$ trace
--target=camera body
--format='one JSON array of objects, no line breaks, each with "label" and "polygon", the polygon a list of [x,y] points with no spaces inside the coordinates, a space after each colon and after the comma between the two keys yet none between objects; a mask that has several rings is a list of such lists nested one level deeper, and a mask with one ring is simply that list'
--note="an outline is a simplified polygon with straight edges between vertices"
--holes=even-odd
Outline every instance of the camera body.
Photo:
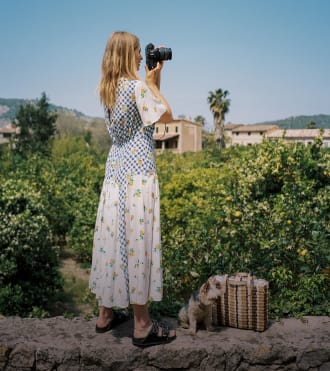
[{"label": "camera body", "polygon": [[172,52],[171,48],[162,47],[158,48],[155,48],[153,44],[149,43],[146,47],[145,49],[146,59],[146,63],[149,69],[150,70],[154,69],[157,65],[157,62],[165,60],[171,60],[172,58]]}]

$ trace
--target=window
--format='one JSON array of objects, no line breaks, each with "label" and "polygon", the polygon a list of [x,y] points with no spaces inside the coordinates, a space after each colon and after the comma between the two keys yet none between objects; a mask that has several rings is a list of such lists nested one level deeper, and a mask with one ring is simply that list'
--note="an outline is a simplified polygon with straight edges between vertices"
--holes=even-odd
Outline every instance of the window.
[{"label": "window", "polygon": [[159,128],[157,126],[156,128],[156,133],[160,132],[159,131]]},{"label": "window", "polygon": [[249,137],[251,134],[251,132],[248,132]]},{"label": "window", "polygon": [[167,125],[166,127],[166,133],[170,132],[169,131],[169,127]]},{"label": "window", "polygon": [[178,126],[175,127],[175,132],[178,133]]}]

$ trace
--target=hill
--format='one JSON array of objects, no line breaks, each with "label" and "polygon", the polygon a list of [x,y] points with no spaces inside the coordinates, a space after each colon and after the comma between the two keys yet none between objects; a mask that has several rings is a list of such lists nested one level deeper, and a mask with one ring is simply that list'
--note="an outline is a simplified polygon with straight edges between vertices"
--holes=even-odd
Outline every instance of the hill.
[{"label": "hill", "polygon": [[306,116],[305,115],[290,117],[289,118],[272,121],[261,122],[255,123],[258,124],[267,125],[271,124],[275,124],[284,129],[301,129],[306,128],[311,122],[315,122],[316,128],[330,128],[330,115],[322,114]]},{"label": "hill", "polygon": [[[93,117],[88,116],[76,110],[50,104],[50,109],[58,114],[56,124],[59,137],[60,136],[84,136],[89,132],[95,145],[101,150],[105,150],[109,147],[110,143],[109,135],[107,134],[103,118]],[[34,102],[34,100],[18,99],[10,99],[0,98],[0,128],[9,124],[13,121],[20,106],[30,102]]]},{"label": "hill", "polygon": [[[82,130],[92,130],[100,124],[104,127],[104,123],[103,118],[93,117],[88,116],[74,109],[70,109],[65,107],[50,104],[52,110],[58,112],[58,122],[57,122],[59,130],[64,130],[67,135],[70,131],[74,131],[70,134],[74,134]],[[300,129],[305,128],[312,122],[316,123],[316,128],[330,128],[330,115],[324,114],[319,114],[317,115],[312,115],[308,116],[304,115],[297,116],[271,121],[259,122],[254,124],[264,125],[275,124],[284,129]],[[19,99],[12,99],[0,98],[0,128],[10,123],[15,117],[20,105],[25,104],[28,102],[33,102],[33,100]]]},{"label": "hill", "polygon": [[[28,103],[32,103],[37,100],[18,99],[14,98],[15,99],[0,98],[0,127],[4,126],[11,122],[16,116],[18,110],[20,106]],[[77,118],[83,122],[87,124],[94,120],[95,118],[90,117],[74,109],[70,109],[65,107],[55,105],[50,103],[50,107],[51,111],[56,111],[59,116],[63,115]]]}]

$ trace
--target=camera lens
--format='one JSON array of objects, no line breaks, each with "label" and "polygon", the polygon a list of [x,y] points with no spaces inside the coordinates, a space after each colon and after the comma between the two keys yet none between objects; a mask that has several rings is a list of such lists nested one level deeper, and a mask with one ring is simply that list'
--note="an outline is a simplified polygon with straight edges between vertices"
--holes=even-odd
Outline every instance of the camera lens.
[{"label": "camera lens", "polygon": [[172,58],[172,52],[171,48],[162,47],[158,48],[154,48],[154,45],[150,42],[146,47],[145,51],[146,55],[146,63],[148,67],[150,70],[156,67],[158,62],[164,60],[171,60]]},{"label": "camera lens", "polygon": [[172,58],[172,52],[171,48],[167,48],[163,47],[165,48],[159,48],[159,60],[171,60]]}]

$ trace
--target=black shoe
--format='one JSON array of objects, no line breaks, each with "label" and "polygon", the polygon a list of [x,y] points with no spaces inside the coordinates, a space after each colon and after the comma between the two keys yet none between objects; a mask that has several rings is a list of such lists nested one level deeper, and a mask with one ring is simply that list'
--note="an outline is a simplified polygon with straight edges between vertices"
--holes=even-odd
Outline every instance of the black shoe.
[{"label": "black shoe", "polygon": [[109,324],[104,327],[98,327],[97,324],[95,328],[96,332],[97,333],[104,333],[111,330],[129,319],[126,313],[122,311],[113,311],[113,315],[114,315],[113,319],[109,322]]},{"label": "black shoe", "polygon": [[[152,323],[152,327],[148,335],[144,338],[137,338],[133,337],[132,341],[133,345],[140,347],[145,347],[163,344],[169,343],[175,339],[177,335],[171,336],[169,336],[169,328],[167,324],[159,322],[153,320]],[[161,329],[161,331],[158,330]]]}]

